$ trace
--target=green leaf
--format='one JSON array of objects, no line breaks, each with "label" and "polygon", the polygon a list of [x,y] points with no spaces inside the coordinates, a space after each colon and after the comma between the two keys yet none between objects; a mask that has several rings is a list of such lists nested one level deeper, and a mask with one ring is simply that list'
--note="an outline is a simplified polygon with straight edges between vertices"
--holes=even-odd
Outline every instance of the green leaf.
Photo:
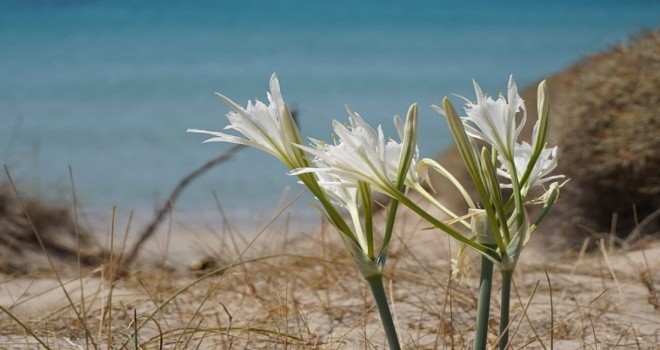
[{"label": "green leaf", "polygon": [[538,86],[537,91],[537,99],[538,121],[536,126],[536,137],[533,141],[535,148],[535,153],[539,153],[545,147],[549,126],[549,100],[547,83],[544,79]]},{"label": "green leaf", "polygon": [[366,236],[367,250],[367,254],[370,259],[373,259],[375,255],[374,250],[373,227],[373,210],[372,206],[373,202],[371,193],[371,188],[369,184],[365,182],[359,181],[358,183],[358,187],[360,202],[363,210],[364,228],[364,232]]},{"label": "green leaf", "polygon": [[484,187],[483,182],[480,176],[480,171],[475,150],[464,129],[463,124],[455,109],[447,97],[443,98],[443,106],[441,110],[438,106],[433,106],[434,109],[445,116],[452,134],[461,156],[480,194],[484,193]]},{"label": "green leaf", "polygon": [[380,252],[377,260],[380,266],[384,266],[389,245],[393,233],[394,225],[399,203],[398,199],[396,199],[396,194],[402,192],[405,186],[405,181],[409,171],[412,160],[417,150],[418,120],[418,113],[417,104],[412,104],[408,110],[404,127],[404,131],[402,143],[402,149],[399,160],[399,168],[397,172],[397,178],[394,186],[396,190],[389,194],[392,198],[388,213],[384,237]]},{"label": "green leaf", "polygon": [[422,167],[428,167],[434,170],[439,174],[445,178],[460,192],[467,204],[471,208],[477,208],[469,195],[467,191],[457,179],[448,171],[443,167],[436,161],[430,158],[424,158],[418,163]]},{"label": "green leaf", "polygon": [[412,104],[408,110],[404,128],[404,133],[402,143],[402,149],[399,161],[399,168],[397,173],[396,186],[398,190],[402,190],[405,183],[405,180],[409,172],[411,162],[417,150],[418,116],[417,104]]},{"label": "green leaf", "polygon": [[481,155],[481,165],[483,178],[486,185],[487,190],[490,195],[491,203],[484,205],[492,205],[495,211],[494,214],[492,210],[488,211],[488,218],[498,247],[502,252],[505,248],[505,244],[510,240],[506,215],[500,187],[496,175],[490,154],[487,148],[483,148]]},{"label": "green leaf", "polygon": [[527,188],[526,184],[532,171],[546,144],[549,127],[549,100],[547,84],[545,80],[538,85],[537,92],[537,103],[538,119],[534,127],[534,138],[532,142],[534,148],[527,167],[523,176],[520,180],[520,184],[521,188]]}]

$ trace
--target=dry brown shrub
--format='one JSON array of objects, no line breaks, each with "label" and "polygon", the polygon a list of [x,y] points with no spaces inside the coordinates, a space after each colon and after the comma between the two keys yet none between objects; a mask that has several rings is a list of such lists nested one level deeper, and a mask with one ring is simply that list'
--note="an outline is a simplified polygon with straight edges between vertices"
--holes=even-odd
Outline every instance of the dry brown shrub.
[{"label": "dry brown shrub", "polygon": [[79,258],[82,265],[87,266],[95,266],[103,260],[105,254],[91,232],[76,222],[70,209],[66,205],[48,203],[36,198],[19,198],[9,185],[0,185],[0,272],[20,274],[41,271],[48,271],[52,269],[46,255],[47,253],[53,262],[62,267],[76,265]]},{"label": "dry brown shrub", "polygon": [[[559,165],[555,173],[564,174],[572,180],[561,190],[560,199],[547,221],[540,228],[537,236],[543,236],[544,243],[558,250],[568,248],[579,249],[587,237],[594,241],[612,235],[618,243],[628,246],[636,240],[660,231],[660,118],[660,30],[653,30],[604,52],[588,57],[563,71],[547,78],[550,95],[550,116],[549,146],[559,145]],[[463,183],[470,183],[470,178],[456,149],[452,148],[439,156],[439,161]],[[536,116],[536,84],[520,93],[527,104],[528,120],[523,136],[529,139]],[[460,197],[456,192],[441,193],[442,199],[460,212],[464,210]],[[452,188],[438,178],[434,178],[436,189]]]}]

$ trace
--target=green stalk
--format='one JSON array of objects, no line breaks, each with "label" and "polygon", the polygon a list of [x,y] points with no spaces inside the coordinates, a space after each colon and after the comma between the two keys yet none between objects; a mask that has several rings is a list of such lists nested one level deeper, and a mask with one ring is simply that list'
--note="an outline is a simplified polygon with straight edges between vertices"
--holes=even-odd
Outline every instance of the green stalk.
[{"label": "green stalk", "polygon": [[448,234],[453,238],[477,251],[483,255],[487,256],[494,260],[494,261],[501,262],[501,258],[497,252],[497,246],[495,245],[487,249],[486,245],[481,244],[467,237],[458,231],[427,212],[407,197],[402,193],[392,193],[398,199],[400,203],[404,205],[413,211],[432,225]]},{"label": "green stalk", "polygon": [[491,158],[487,148],[483,148],[481,153],[482,175],[487,190],[491,198],[492,208],[494,208],[494,213],[497,214],[496,220],[491,221],[492,235],[496,241],[501,252],[505,251],[510,241],[509,230],[506,215],[503,206],[501,205],[502,201],[501,191]]},{"label": "green stalk", "polygon": [[[469,172],[487,213],[491,227],[497,227],[497,220],[495,210],[487,203],[491,203],[491,196],[484,182],[481,166],[478,157],[475,144],[471,142],[466,133],[462,122],[451,102],[445,97],[443,100],[443,108],[433,107],[441,113],[445,115],[450,129],[460,154]],[[498,243],[502,243],[500,237],[498,232]],[[501,249],[504,249],[503,244],[499,244]]]},{"label": "green stalk", "polygon": [[509,341],[509,326],[510,304],[510,296],[512,281],[513,274],[513,270],[502,270],[502,279],[501,300],[500,323],[500,331],[499,350],[505,350]]},{"label": "green stalk", "polygon": [[521,188],[516,169],[515,164],[512,158],[505,158],[510,175],[511,179],[512,187],[512,195],[514,199],[515,208],[514,211],[518,230],[522,227],[523,221],[522,211],[524,210],[523,205],[523,195],[521,192]]},{"label": "green stalk", "polygon": [[[488,324],[489,320],[490,302],[493,273],[493,262],[484,256],[482,256],[481,269],[480,286],[475,329],[475,337],[473,349],[476,350],[485,350],[487,346]],[[490,248],[495,249],[496,245],[488,245]]]},{"label": "green stalk", "polygon": [[366,236],[367,250],[367,255],[372,261],[375,257],[374,249],[373,228],[373,216],[372,203],[371,188],[369,184],[361,181],[358,181],[358,186],[361,202],[363,208],[364,218],[364,232]]},{"label": "green stalk", "polygon": [[399,350],[401,349],[396,331],[385,292],[382,275],[379,275],[366,279],[370,286],[379,311],[380,316],[387,338],[389,346],[391,350]]},{"label": "green stalk", "polygon": [[[395,184],[396,193],[403,192],[405,187],[405,181],[417,148],[416,144],[418,128],[417,126],[418,114],[416,104],[412,104],[409,108],[404,126],[404,132],[402,138],[402,142],[403,148],[400,154],[399,161],[399,167],[397,171],[397,176]],[[392,197],[392,201],[387,215],[387,219],[384,237],[379,255],[376,260],[377,265],[383,267],[385,262],[394,227],[395,220],[399,202],[396,197]]]},{"label": "green stalk", "polygon": [[387,216],[386,226],[383,240],[381,249],[378,257],[376,260],[377,264],[382,267],[384,265],[389,247],[389,245],[393,232],[396,215],[399,203],[399,201],[393,198],[389,210]]}]

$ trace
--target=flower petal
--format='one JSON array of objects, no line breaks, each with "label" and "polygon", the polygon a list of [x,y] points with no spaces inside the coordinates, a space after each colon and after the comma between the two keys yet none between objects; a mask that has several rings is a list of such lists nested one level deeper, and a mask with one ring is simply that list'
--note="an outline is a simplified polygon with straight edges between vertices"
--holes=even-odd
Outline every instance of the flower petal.
[{"label": "flower petal", "polygon": [[269,104],[267,105],[258,100],[253,103],[249,100],[245,108],[218,92],[217,96],[233,110],[226,115],[230,123],[224,129],[234,129],[244,137],[236,136],[218,132],[194,129],[189,129],[188,132],[203,133],[217,136],[205,142],[226,142],[251,146],[260,149],[273,155],[291,168],[296,168],[309,164],[299,149],[291,145],[300,141],[300,137],[292,116],[285,104],[282,97],[277,77],[274,73],[270,80],[270,91],[267,95]]}]

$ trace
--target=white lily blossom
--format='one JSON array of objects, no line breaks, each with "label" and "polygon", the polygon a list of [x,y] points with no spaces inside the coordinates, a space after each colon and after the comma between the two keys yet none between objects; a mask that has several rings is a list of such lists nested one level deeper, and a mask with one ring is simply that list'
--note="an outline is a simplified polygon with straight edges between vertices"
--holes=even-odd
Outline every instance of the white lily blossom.
[{"label": "white lily blossom", "polygon": [[245,137],[242,137],[221,132],[195,129],[188,129],[187,132],[208,134],[214,137],[203,142],[226,142],[246,145],[260,149],[273,155],[292,168],[301,166],[299,159],[300,151],[292,143],[301,140],[292,117],[283,100],[277,76],[273,74],[270,80],[270,91],[267,95],[269,103],[268,105],[260,101],[248,101],[245,109],[230,99],[221,94],[217,94],[221,100],[227,104],[232,110],[227,115],[230,124],[224,129],[234,129]]},{"label": "white lily blossom", "polygon": [[[508,82],[508,95],[506,100],[502,95],[496,101],[483,93],[479,85],[474,80],[473,84],[477,98],[476,104],[466,99],[467,103],[465,110],[467,116],[461,118],[464,124],[466,134],[471,137],[480,139],[488,143],[499,153],[509,157],[513,154],[514,146],[519,135],[526,120],[526,111],[524,102],[518,93],[516,85],[512,75]],[[522,112],[520,123],[516,123],[516,115],[520,112]]]},{"label": "white lily blossom", "polygon": [[344,208],[350,212],[359,208],[358,197],[358,188],[353,184],[348,184],[342,179],[336,176],[332,173],[328,171],[323,171],[329,168],[324,162],[319,159],[313,161],[314,167],[319,170],[314,172],[317,182],[331,201],[335,207]]},{"label": "white lily blossom", "polygon": [[[364,232],[360,218],[360,205],[358,197],[358,188],[352,185],[347,186],[343,180],[337,177],[330,172],[324,171],[316,171],[315,175],[319,184],[332,201],[335,207],[342,208],[346,210],[350,216],[353,223],[353,232],[358,242],[360,249],[364,252],[368,252],[368,245],[366,236]],[[313,162],[317,169],[328,169],[327,165],[318,159]]]},{"label": "white lily blossom", "polygon": [[[311,167],[296,169],[289,174],[296,175],[303,173],[329,173],[331,179],[342,179],[339,183],[330,183],[330,185],[337,185],[347,187],[357,187],[358,180],[374,185],[376,190],[386,193],[391,192],[397,177],[399,159],[403,148],[402,144],[391,139],[386,141],[381,125],[374,129],[357,114],[348,108],[350,126],[345,126],[337,121],[333,121],[334,131],[339,140],[334,144],[330,144],[312,139],[313,147],[300,145],[299,147],[316,157],[315,163],[324,165],[320,167]],[[411,184],[416,181],[417,154],[413,158],[405,183]],[[395,123],[400,134],[403,134],[403,122],[395,116]],[[325,176],[319,176],[319,184],[326,187]]]},{"label": "white lily blossom", "polygon": [[[550,148],[544,148],[541,152],[538,158],[534,164],[525,185],[525,192],[531,188],[556,179],[563,178],[563,175],[547,176],[557,167],[557,146]],[[525,142],[515,144],[513,159],[518,179],[522,179],[529,165],[534,151],[533,146]],[[506,162],[500,157],[501,166],[497,171],[498,175],[511,180],[510,170],[505,166]],[[511,188],[511,184],[502,184],[502,187]]]}]

